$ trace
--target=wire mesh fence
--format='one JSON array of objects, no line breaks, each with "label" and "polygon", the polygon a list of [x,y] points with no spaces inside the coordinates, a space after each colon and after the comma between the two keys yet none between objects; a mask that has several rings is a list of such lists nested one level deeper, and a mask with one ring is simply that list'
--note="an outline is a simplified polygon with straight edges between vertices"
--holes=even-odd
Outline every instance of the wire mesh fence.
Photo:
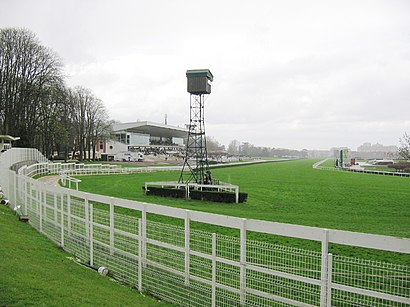
[{"label": "wire mesh fence", "polygon": [[[410,240],[373,235],[357,234],[352,235],[341,231],[331,232],[317,228],[249,220],[128,201],[51,186],[2,168],[2,186],[7,185],[7,193],[14,196],[14,206],[20,206],[29,218],[30,224],[53,241],[75,256],[80,262],[95,268],[106,267],[112,277],[140,290],[177,305],[190,306],[410,306],[410,266],[328,254],[327,246],[330,242],[349,245],[378,248],[381,238],[387,247],[380,248],[410,254]],[[247,231],[289,236],[322,242],[322,252],[315,251],[247,238]],[[218,233],[191,227],[195,222],[237,230],[238,236]],[[166,217],[169,222],[155,220],[156,214]]]}]

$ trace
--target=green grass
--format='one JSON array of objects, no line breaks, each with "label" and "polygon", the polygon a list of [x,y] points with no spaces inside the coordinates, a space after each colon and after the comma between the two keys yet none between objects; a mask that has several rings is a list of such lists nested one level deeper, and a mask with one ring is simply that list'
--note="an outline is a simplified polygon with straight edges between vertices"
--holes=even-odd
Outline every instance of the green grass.
[{"label": "green grass", "polygon": [[81,176],[80,190],[89,192],[183,208],[249,218],[320,227],[405,237],[410,237],[410,178],[390,177],[344,172],[335,172],[311,169],[312,160],[300,160],[295,161],[225,168],[213,170],[213,177],[228,182],[239,185],[242,191],[249,193],[248,202],[241,204],[226,204],[157,197],[144,195],[142,188],[145,181],[170,181],[178,179],[178,172],[162,172],[144,173],[125,175]]},{"label": "green grass", "polygon": [[80,265],[70,259],[70,255],[59,248],[45,237],[40,234],[29,225],[19,221],[12,211],[7,207],[0,204],[0,306],[158,306],[167,306],[152,298],[142,295],[135,290],[112,281],[109,277],[100,276],[96,271]]},{"label": "green grass", "polygon": [[365,166],[367,167],[363,167],[367,170],[381,171],[390,172],[395,172],[395,169],[394,168],[390,168],[386,166]]},{"label": "green grass", "polygon": [[[241,204],[228,204],[148,196],[144,195],[142,187],[146,181],[176,181],[180,172],[159,172],[124,175],[81,176],[82,181],[79,186],[82,191],[194,210],[240,217],[334,229],[404,237],[410,237],[410,178],[392,177],[357,173],[317,170],[312,168],[313,160],[298,160],[292,161],[213,169],[213,177],[240,186],[241,191],[249,193],[248,202]],[[276,242],[315,249],[321,249],[316,242],[294,242],[297,240],[286,238],[274,238]],[[339,246],[335,248],[344,254],[367,257],[370,251],[359,251],[355,248]],[[214,226],[194,224],[193,228],[199,228],[209,231],[227,231]],[[251,233],[250,238],[272,241],[272,236]],[[397,261],[401,263],[410,263],[408,255],[399,255]],[[371,257],[380,260],[392,258],[391,253]],[[175,223],[163,217],[154,217],[152,219]],[[237,235],[234,230],[228,234]]]}]

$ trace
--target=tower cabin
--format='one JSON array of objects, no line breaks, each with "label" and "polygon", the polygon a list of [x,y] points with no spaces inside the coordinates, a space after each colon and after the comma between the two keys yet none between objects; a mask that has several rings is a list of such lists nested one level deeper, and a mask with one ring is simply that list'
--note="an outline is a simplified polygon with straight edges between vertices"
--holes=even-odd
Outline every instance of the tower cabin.
[{"label": "tower cabin", "polygon": [[214,81],[213,80],[213,76],[209,69],[199,69],[197,70],[187,70],[186,74],[187,78],[187,91],[191,94],[195,95],[210,94],[211,92],[211,86],[210,82]]}]

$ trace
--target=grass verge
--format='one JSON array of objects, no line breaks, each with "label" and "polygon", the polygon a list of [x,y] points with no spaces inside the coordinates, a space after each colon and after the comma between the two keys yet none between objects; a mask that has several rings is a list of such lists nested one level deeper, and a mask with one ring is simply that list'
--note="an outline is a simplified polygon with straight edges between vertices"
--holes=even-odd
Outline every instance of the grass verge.
[{"label": "grass verge", "polygon": [[168,306],[150,297],[141,295],[136,290],[112,281],[109,277],[100,276],[96,271],[80,265],[71,259],[71,255],[65,252],[39,233],[29,225],[19,221],[12,211],[4,205],[0,205],[0,306],[7,306]]}]

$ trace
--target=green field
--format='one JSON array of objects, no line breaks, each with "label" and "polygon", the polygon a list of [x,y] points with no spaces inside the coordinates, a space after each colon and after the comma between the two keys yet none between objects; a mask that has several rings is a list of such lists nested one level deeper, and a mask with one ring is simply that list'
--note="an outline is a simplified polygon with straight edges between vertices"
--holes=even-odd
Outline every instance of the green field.
[{"label": "green field", "polygon": [[[268,163],[213,169],[213,177],[240,186],[241,191],[249,193],[248,202],[241,204],[231,204],[197,201],[144,195],[142,187],[146,181],[176,181],[180,172],[159,172],[124,175],[81,176],[80,189],[88,192],[194,210],[241,217],[326,228],[403,237],[410,237],[410,178],[392,177],[367,174],[321,170],[312,168],[313,160],[296,160],[293,161]],[[332,244],[329,252],[343,255],[404,264],[410,264],[410,255],[376,251]],[[251,239],[260,240],[320,251],[320,243],[305,240],[274,236],[251,232],[247,235]],[[191,227],[213,232],[218,232],[236,236],[238,232],[234,230],[205,224],[193,223]],[[183,225],[183,221],[150,214],[148,219],[169,223]]]},{"label": "green field", "polygon": [[410,237],[410,178],[392,177],[344,172],[336,172],[312,169],[313,160],[296,160],[298,161],[267,163],[254,165],[224,168],[213,170],[213,177],[229,183],[240,185],[241,191],[249,193],[248,202],[241,204],[226,204],[157,197],[144,195],[142,188],[145,181],[168,181],[177,180],[179,172],[159,172],[125,175],[81,176],[80,189],[88,192],[195,210],[249,218],[336,229],[404,237]]},{"label": "green field", "polygon": [[158,306],[167,306],[150,297],[143,296],[135,290],[112,281],[109,277],[100,276],[96,271],[80,265],[72,260],[72,256],[59,248],[29,225],[19,221],[11,209],[0,204],[0,306]]}]

